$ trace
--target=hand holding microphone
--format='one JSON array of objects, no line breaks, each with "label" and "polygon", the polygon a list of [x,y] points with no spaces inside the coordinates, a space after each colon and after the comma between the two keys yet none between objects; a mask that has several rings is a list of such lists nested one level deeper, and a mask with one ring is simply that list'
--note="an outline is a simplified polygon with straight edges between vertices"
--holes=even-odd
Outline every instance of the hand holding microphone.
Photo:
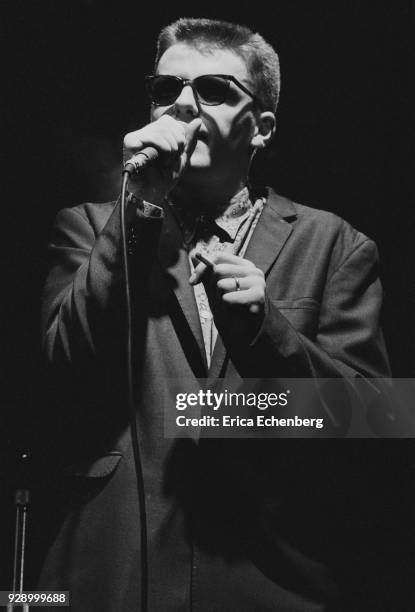
[{"label": "hand holding microphone", "polygon": [[182,122],[169,115],[164,115],[157,120],[134,132],[129,133],[125,136],[123,154],[125,165],[132,170],[130,175],[129,190],[137,197],[157,205],[160,205],[179,179],[189,162],[197,141],[197,135],[202,123],[200,118],[195,118],[189,123]]}]

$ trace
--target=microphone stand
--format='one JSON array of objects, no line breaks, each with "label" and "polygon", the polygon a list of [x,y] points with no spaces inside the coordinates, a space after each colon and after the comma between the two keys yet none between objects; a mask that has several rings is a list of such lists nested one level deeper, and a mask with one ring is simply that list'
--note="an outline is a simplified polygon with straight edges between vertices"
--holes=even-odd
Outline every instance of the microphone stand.
[{"label": "microphone stand", "polygon": [[[22,593],[24,589],[24,571],[26,538],[27,518],[30,495],[29,490],[26,486],[16,488],[14,498],[14,503],[16,507],[15,522],[14,557],[13,564],[13,578],[12,589],[13,593]],[[23,474],[25,470],[29,454],[25,452],[21,454]],[[28,603],[18,604],[23,612],[29,612],[29,607]],[[16,604],[11,603],[7,605],[7,612],[13,612],[16,608]],[[22,485],[26,479],[24,477]]]}]

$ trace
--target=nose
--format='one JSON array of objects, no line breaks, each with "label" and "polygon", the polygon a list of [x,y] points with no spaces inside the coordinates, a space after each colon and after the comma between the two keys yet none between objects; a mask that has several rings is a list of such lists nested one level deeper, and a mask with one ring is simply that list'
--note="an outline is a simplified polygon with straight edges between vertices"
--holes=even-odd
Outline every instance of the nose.
[{"label": "nose", "polygon": [[175,109],[177,117],[183,119],[190,116],[193,118],[200,114],[200,109],[198,100],[195,92],[193,88],[190,84],[186,84],[183,88],[180,94],[176,100],[174,104]]}]

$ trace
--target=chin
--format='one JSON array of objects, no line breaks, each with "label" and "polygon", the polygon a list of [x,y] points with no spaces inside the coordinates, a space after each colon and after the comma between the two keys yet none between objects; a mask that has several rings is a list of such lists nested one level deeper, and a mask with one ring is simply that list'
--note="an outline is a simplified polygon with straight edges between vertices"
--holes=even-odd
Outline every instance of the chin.
[{"label": "chin", "polygon": [[211,161],[209,156],[205,152],[201,153],[196,151],[191,156],[187,170],[187,172],[194,170],[208,170],[211,166]]}]

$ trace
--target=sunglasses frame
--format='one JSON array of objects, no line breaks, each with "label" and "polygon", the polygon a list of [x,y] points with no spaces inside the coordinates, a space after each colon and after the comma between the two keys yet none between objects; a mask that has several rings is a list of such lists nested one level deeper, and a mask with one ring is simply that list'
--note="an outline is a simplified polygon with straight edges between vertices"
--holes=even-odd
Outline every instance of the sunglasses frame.
[{"label": "sunglasses frame", "polygon": [[[218,106],[226,101],[227,94],[229,90],[230,82],[232,82],[240,89],[251,97],[256,104],[260,104],[259,99],[232,75],[222,74],[207,74],[194,78],[196,79],[186,79],[173,75],[147,75],[145,79],[147,90],[151,100],[152,105],[157,106],[167,106],[170,104],[174,104],[185,86],[190,85],[198,102],[201,104],[209,106]],[[218,77],[227,81],[228,88],[224,100],[220,101],[221,102],[210,103],[202,101],[198,93],[197,88],[194,84],[197,80],[204,77]],[[151,82],[160,77],[167,77],[172,78],[181,84],[181,88],[176,98],[168,104],[160,104],[154,101],[151,89]]]}]

